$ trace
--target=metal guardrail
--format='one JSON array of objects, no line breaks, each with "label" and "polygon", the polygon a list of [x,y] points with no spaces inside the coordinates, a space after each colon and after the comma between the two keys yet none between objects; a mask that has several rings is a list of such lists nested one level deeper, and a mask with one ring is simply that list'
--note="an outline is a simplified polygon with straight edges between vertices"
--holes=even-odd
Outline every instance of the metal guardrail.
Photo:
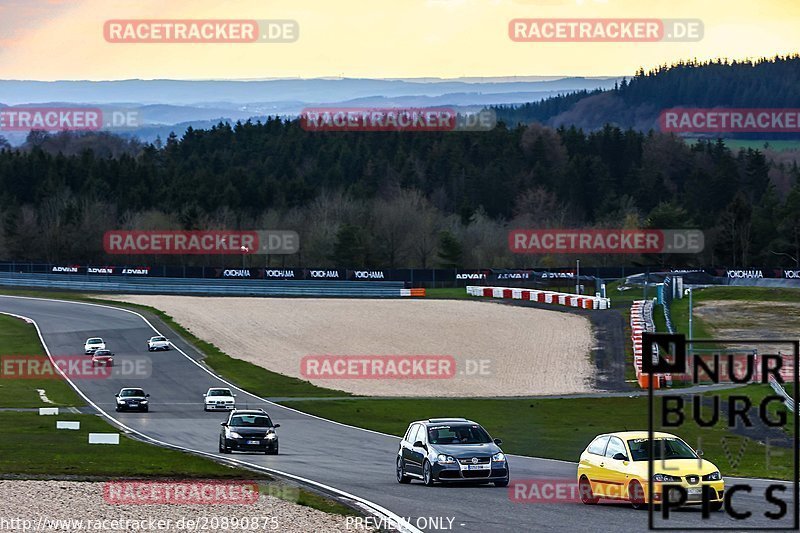
[{"label": "metal guardrail", "polygon": [[157,278],[137,278],[133,277],[117,278],[102,276],[83,275],[78,277],[67,274],[30,274],[1,272],[0,277],[0,286],[51,289],[59,289],[101,292],[121,292],[139,294],[183,294],[261,296],[335,296],[358,297],[400,297],[404,282],[358,281],[322,281],[304,280],[300,281],[249,279]]},{"label": "metal guardrail", "polygon": [[673,323],[671,315],[671,304],[673,299],[672,294],[672,284],[674,283],[674,279],[671,275],[664,278],[663,295],[663,310],[667,329],[669,334],[675,334],[676,330]]},{"label": "metal guardrail", "polygon": [[779,395],[784,398],[785,403],[787,407],[791,412],[795,412],[795,402],[793,398],[788,393],[781,384],[777,382],[771,373],[769,376],[769,383],[773,390]]}]

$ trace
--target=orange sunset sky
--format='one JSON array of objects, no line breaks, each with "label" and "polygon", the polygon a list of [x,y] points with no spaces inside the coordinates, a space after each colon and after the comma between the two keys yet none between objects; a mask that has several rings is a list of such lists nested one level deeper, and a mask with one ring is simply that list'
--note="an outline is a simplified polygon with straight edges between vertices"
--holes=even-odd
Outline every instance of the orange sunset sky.
[{"label": "orange sunset sky", "polygon": [[[240,79],[290,77],[352,77],[385,78],[577,75],[583,76],[630,75],[640,66],[647,68],[680,59],[737,58],[768,56],[798,52],[800,1],[789,0],[353,0],[0,0],[0,71],[3,79],[59,80],[159,79]],[[705,33],[703,41],[690,43],[517,43],[508,38],[508,23],[513,18],[690,18],[703,20]],[[114,44],[104,41],[103,24],[107,19],[293,19],[299,23],[300,40],[284,44]]]}]

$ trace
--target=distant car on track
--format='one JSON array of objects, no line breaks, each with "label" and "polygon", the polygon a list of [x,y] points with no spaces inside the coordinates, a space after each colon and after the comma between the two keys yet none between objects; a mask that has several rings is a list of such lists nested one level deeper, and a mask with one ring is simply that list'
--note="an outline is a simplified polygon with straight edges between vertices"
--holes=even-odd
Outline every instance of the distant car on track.
[{"label": "distant car on track", "polygon": [[85,354],[93,354],[97,350],[106,350],[106,345],[102,338],[94,337],[95,338],[90,338],[85,342],[84,351]]},{"label": "distant car on track", "polygon": [[170,350],[170,341],[166,338],[162,336],[152,336],[148,341],[148,351],[166,350]]},{"label": "distant car on track", "polygon": [[99,365],[112,366],[114,361],[113,356],[116,355],[109,350],[105,349],[97,349],[92,355],[92,365],[95,366]]},{"label": "distant car on track", "polygon": [[[584,504],[593,505],[602,499],[627,500],[637,509],[647,506],[650,480],[648,463],[650,444],[648,431],[624,431],[599,435],[590,443],[580,457],[577,474],[580,497]],[[701,504],[703,486],[708,486],[711,491],[710,503],[712,511],[719,511],[723,505],[724,481],[718,468],[712,463],[701,458],[703,452],[694,450],[680,438],[668,433],[654,432],[654,446],[653,503],[657,505],[663,501],[665,485],[678,485],[686,491],[687,505]]]},{"label": "distant car on track", "polygon": [[279,446],[278,434],[274,431],[281,424],[274,424],[266,412],[261,409],[231,411],[227,420],[221,423],[221,430],[219,438],[219,453],[228,453],[232,451],[255,451],[267,454],[278,454]]},{"label": "distant car on track", "polygon": [[437,481],[444,483],[453,482],[491,482],[500,488],[509,484],[509,469],[506,457],[500,448],[501,440],[491,438],[484,428],[475,422],[462,418],[438,418],[412,422],[400,444],[396,462],[396,474],[398,483],[409,483],[412,477],[422,480],[425,485],[431,486]]},{"label": "distant car on track", "polygon": [[149,399],[150,395],[145,393],[142,388],[123,388],[115,395],[116,403],[116,411],[132,410],[136,410],[145,412],[149,412]]},{"label": "distant car on track", "polygon": [[204,411],[215,410],[231,410],[235,409],[235,395],[227,388],[215,388],[211,387],[207,392],[203,394],[204,398]]}]

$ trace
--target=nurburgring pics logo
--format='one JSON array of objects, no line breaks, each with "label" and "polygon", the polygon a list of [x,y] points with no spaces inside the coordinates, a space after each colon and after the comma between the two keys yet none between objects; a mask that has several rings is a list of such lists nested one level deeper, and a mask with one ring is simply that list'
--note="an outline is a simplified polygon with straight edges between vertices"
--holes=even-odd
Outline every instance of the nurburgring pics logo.
[{"label": "nurburgring pics logo", "polygon": [[[669,521],[675,519],[677,509],[687,504],[699,504],[698,528],[681,525],[680,530],[758,530],[797,529],[799,524],[798,508],[800,501],[798,492],[786,490],[792,485],[772,479],[752,483],[747,477],[727,478],[719,459],[701,451],[684,450],[666,442],[679,440],[672,432],[679,430],[700,435],[715,430],[722,433],[719,442],[731,471],[746,462],[749,468],[760,468],[775,475],[780,464],[771,465],[770,460],[792,457],[792,461],[783,461],[783,468],[790,465],[795,490],[800,480],[798,469],[798,416],[793,399],[782,386],[791,381],[796,395],[798,388],[797,366],[800,355],[800,340],[731,339],[686,339],[683,335],[645,332],[642,336],[642,371],[648,375],[648,436],[642,451],[647,458],[649,477],[662,483],[650,483],[646,489],[649,512],[649,530],[676,530]],[[771,433],[787,442],[785,452],[773,454],[769,437],[758,437],[767,441],[763,464],[754,453],[748,453],[747,441],[736,434],[750,431],[758,425],[765,436]],[[655,396],[653,391],[663,380],[670,384],[674,379],[694,386],[709,383],[728,387],[690,393],[677,389]],[[775,392],[750,396],[758,388],[744,387],[733,389],[730,385],[770,385]],[[714,517],[721,509],[727,515],[722,522]],[[790,347],[791,355],[784,354],[779,347]],[[730,442],[738,437],[741,443],[732,447]],[[761,448],[761,442],[752,441],[756,448]],[[686,515],[680,512],[678,521]]]},{"label": "nurburgring pics logo", "polygon": [[700,253],[704,247],[704,233],[699,230],[653,230],[600,229],[594,230],[566,229],[536,229],[524,230],[520,229],[509,232],[508,238],[509,248],[513,253],[526,254],[546,254],[559,253],[582,254],[640,254],[663,253]]},{"label": "nurburgring pics logo", "polygon": [[209,19],[116,19],[106,21],[103,30],[105,40],[110,43],[276,43],[289,43],[297,41],[299,37],[299,26],[296,20]]},{"label": "nurburgring pics logo", "polygon": [[702,40],[704,33],[704,25],[700,19],[600,18],[593,19],[581,18],[516,18],[509,22],[508,33],[511,40],[518,42],[694,42]]},{"label": "nurburgring pics logo", "polygon": [[104,249],[107,254],[141,255],[147,254],[176,255],[184,254],[191,255],[205,254],[214,255],[249,254],[267,254],[276,255],[297,253],[299,249],[299,235],[294,231],[275,230],[255,231],[226,231],[220,230],[200,231],[187,231],[169,230],[159,231],[115,230],[104,233]]},{"label": "nurburgring pics logo", "polygon": [[665,132],[686,133],[758,133],[762,132],[785,133],[800,133],[800,109],[794,108],[688,108],[672,108],[662,111],[659,117],[659,125],[661,130]]},{"label": "nurburgring pics logo", "polygon": [[105,503],[113,505],[161,505],[165,504],[186,505],[196,505],[200,504],[215,505],[232,505],[253,504],[259,499],[259,487],[257,483],[250,481],[189,480],[185,481],[112,481],[104,483],[103,492]]},{"label": "nurburgring pics logo", "polygon": [[493,110],[469,111],[461,111],[451,108],[337,108],[305,108],[300,113],[300,125],[305,131],[324,132],[367,131],[372,132],[388,132],[393,131],[416,132],[488,131],[492,130],[497,124],[496,114]]}]

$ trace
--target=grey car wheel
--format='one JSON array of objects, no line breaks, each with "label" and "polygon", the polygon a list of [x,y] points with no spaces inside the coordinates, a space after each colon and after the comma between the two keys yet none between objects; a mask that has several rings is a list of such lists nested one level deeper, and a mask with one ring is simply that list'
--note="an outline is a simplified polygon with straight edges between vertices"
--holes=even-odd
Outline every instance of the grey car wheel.
[{"label": "grey car wheel", "polygon": [[423,467],[423,481],[426,486],[433,486],[434,482],[430,463],[426,460]]},{"label": "grey car wheel", "polygon": [[402,458],[398,456],[396,464],[396,473],[397,481],[402,484],[406,484],[410,483],[411,479],[410,477],[405,475],[404,468],[404,462]]},{"label": "grey car wheel", "polygon": [[219,452],[222,453],[230,453],[230,449],[229,451],[224,445],[222,437],[220,437],[219,444]]}]

